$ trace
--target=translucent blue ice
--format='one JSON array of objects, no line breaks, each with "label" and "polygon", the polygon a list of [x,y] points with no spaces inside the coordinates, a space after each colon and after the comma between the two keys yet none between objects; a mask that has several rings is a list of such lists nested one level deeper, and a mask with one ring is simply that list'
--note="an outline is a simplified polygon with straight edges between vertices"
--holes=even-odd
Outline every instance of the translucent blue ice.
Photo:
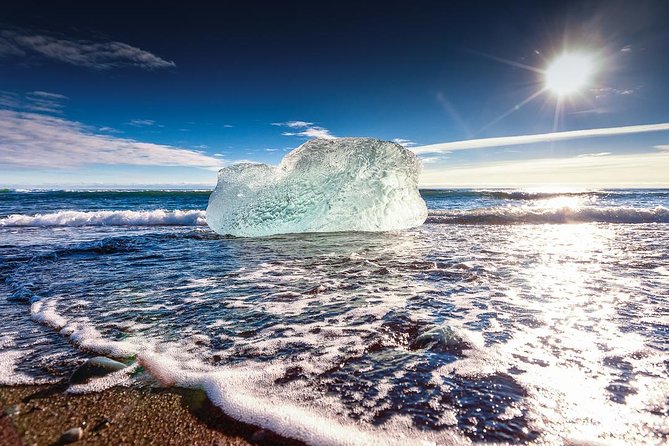
[{"label": "translucent blue ice", "polygon": [[254,237],[285,233],[354,231],[383,231],[404,229],[421,225],[427,217],[427,208],[418,191],[418,177],[421,167],[419,159],[411,152],[395,143],[369,138],[313,139],[287,154],[278,166],[248,163],[235,164],[220,170],[217,185],[210,197],[206,217],[208,225],[219,234],[247,237]]}]

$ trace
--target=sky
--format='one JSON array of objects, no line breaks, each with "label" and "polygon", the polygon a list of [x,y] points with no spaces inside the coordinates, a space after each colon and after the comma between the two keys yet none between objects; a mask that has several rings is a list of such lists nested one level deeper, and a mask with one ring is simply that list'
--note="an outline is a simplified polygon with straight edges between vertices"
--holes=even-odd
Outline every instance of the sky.
[{"label": "sky", "polygon": [[[55,187],[156,186],[212,187],[218,168],[244,161],[278,164],[286,153],[311,138],[368,136],[397,142],[414,151],[423,160],[422,187],[518,187],[590,186],[597,187],[669,187],[669,1],[505,2],[371,1],[359,2],[165,2],[159,6],[154,2],[35,2],[26,0],[5,5],[0,20],[0,187]],[[576,91],[561,95],[547,87],[547,69],[564,55],[578,54],[587,59],[589,75]]]}]

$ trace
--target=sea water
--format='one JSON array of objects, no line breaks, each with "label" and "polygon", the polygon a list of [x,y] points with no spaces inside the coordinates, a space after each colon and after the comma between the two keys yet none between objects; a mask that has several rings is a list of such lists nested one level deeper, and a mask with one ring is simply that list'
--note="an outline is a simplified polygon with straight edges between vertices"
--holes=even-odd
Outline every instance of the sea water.
[{"label": "sea water", "polygon": [[260,238],[221,238],[207,228],[204,211],[210,191],[8,191],[0,194],[0,383],[11,385],[64,381],[87,356],[108,355],[133,365],[127,370],[70,391],[98,391],[112,385],[197,387],[205,390],[213,402],[232,417],[314,444],[464,444],[482,442],[545,444],[663,444],[669,435],[669,190],[595,190],[571,191],[479,190],[422,190],[429,209],[428,222],[419,228],[397,232],[300,234]]}]

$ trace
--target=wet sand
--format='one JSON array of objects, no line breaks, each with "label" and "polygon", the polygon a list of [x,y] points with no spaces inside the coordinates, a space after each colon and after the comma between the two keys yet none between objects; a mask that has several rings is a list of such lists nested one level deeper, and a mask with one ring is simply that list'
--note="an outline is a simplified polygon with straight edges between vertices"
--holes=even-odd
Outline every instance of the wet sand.
[{"label": "wet sand", "polygon": [[209,401],[202,391],[185,389],[127,388],[120,387],[93,394],[73,395],[64,393],[66,385],[28,386],[0,387],[0,404],[2,411],[0,418],[0,444],[4,446],[29,445],[52,445],[65,444],[61,439],[62,433],[72,428],[81,427],[83,434],[82,439],[72,444],[103,445],[245,445],[263,444],[298,445],[302,443],[283,438],[265,430],[239,422],[227,416]]}]

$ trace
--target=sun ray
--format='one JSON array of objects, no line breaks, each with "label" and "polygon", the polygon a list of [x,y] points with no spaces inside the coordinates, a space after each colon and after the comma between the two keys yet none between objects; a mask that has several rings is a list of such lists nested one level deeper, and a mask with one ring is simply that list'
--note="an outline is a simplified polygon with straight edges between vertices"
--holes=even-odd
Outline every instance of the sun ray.
[{"label": "sun ray", "polygon": [[513,113],[519,110],[525,105],[545,92],[546,88],[545,87],[535,92],[503,113],[481,128],[478,132],[479,133],[495,124],[508,116]]},{"label": "sun ray", "polygon": [[470,49],[466,49],[467,52],[481,56],[507,65],[512,66],[533,72],[540,74],[545,74],[545,70],[529,65],[514,61],[503,58],[485,53],[475,50]]},{"label": "sun ray", "polygon": [[[562,111],[562,98],[558,97],[558,98],[555,104],[555,108],[553,122],[553,132],[556,132],[558,128],[559,124],[559,118]],[[552,145],[554,143],[551,143],[551,147]]]},{"label": "sun ray", "polygon": [[546,65],[544,69],[525,64],[474,50],[468,49],[466,51],[492,60],[539,74],[544,86],[507,110],[479,129],[477,133],[482,132],[517,111],[536,98],[547,92],[553,93],[546,98],[543,108],[551,102],[550,97],[554,97],[554,104],[552,128],[554,132],[560,127],[561,116],[565,110],[565,104],[570,104],[576,99],[590,102],[584,92],[589,86],[596,71],[600,57],[586,51],[565,51],[550,61],[538,50],[534,52],[541,57]]}]

